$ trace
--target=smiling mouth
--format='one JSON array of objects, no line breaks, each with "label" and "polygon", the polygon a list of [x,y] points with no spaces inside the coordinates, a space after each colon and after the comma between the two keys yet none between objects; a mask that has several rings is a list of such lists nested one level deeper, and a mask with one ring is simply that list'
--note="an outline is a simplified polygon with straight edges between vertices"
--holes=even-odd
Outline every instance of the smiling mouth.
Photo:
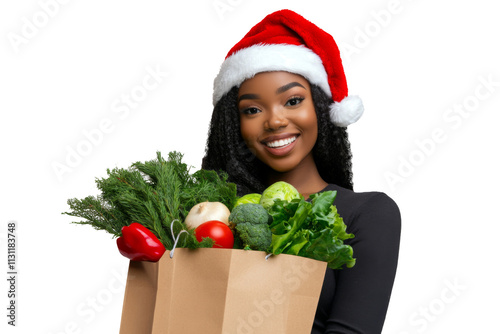
[{"label": "smiling mouth", "polygon": [[268,147],[273,148],[277,148],[284,147],[294,142],[297,138],[297,136],[294,136],[289,138],[276,140],[274,141],[267,142],[264,144]]}]

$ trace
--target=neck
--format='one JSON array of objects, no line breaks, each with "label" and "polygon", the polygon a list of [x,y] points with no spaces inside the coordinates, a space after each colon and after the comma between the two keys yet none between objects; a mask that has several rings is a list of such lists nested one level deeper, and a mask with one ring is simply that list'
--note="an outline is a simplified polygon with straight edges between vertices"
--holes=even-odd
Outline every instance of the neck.
[{"label": "neck", "polygon": [[268,175],[268,183],[269,185],[275,182],[282,181],[286,182],[295,187],[302,196],[307,199],[311,194],[319,192],[327,186],[327,182],[322,179],[319,173],[313,158],[311,154],[299,165],[291,171],[283,172],[279,172],[271,170]]}]

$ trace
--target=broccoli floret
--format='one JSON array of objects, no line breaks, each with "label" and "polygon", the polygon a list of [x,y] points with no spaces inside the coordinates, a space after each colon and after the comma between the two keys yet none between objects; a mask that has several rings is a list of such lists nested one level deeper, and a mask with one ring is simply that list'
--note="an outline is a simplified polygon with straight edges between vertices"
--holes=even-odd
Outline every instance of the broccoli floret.
[{"label": "broccoli floret", "polygon": [[272,238],[272,233],[267,223],[265,224],[253,224],[249,222],[244,222],[237,224],[234,228],[236,233],[235,234],[238,241],[245,249],[249,249],[263,251],[267,251],[271,244]]},{"label": "broccoli floret", "polygon": [[239,205],[234,208],[229,217],[230,225],[234,231],[235,237],[235,244],[241,245],[242,248],[255,250],[266,251],[270,246],[272,238],[272,233],[269,226],[273,221],[272,217],[262,205],[253,203],[245,203]]},{"label": "broccoli floret", "polygon": [[270,224],[272,221],[272,217],[262,205],[253,203],[245,203],[239,205],[234,208],[229,217],[229,222],[234,225],[237,225],[241,223],[264,224]]}]

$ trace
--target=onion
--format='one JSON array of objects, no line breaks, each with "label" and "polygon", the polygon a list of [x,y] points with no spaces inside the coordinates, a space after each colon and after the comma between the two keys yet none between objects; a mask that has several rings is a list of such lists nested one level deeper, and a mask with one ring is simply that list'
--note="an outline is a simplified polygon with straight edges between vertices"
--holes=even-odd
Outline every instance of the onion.
[{"label": "onion", "polygon": [[230,212],[226,205],[220,202],[209,202],[205,202],[199,203],[192,207],[185,219],[185,222],[188,228],[196,228],[200,225],[208,221],[213,220],[218,220],[229,226],[228,219]]}]

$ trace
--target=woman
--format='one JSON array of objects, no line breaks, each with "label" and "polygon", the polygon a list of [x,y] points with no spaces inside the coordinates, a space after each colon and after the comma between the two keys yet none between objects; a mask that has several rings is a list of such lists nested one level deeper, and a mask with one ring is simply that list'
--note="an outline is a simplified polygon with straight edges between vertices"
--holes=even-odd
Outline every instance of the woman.
[{"label": "woman", "polygon": [[347,241],[353,248],[357,263],[352,269],[327,270],[313,326],[312,333],[381,333],[396,272],[400,235],[400,215],[397,205],[385,194],[378,192],[357,193],[353,191],[350,148],[346,128],[361,116],[363,108],[358,97],[347,96],[347,86],[338,49],[331,36],[299,15],[287,9],[270,14],[250,30],[248,34],[230,50],[215,81],[214,88],[214,108],[202,168],[226,171],[230,181],[236,183],[240,194],[262,192],[268,185],[281,180],[291,183],[307,199],[310,194],[328,190],[337,190],[335,204],[348,229],[356,237]]}]

